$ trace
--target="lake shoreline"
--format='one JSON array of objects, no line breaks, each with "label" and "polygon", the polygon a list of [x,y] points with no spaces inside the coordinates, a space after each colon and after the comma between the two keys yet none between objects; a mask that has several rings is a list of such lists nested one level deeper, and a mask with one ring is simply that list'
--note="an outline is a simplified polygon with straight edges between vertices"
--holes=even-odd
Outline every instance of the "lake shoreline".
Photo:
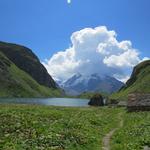
[{"label": "lake shoreline", "polygon": [[88,105],[89,99],[72,98],[3,98],[5,99],[1,98],[0,99],[0,104],[23,104],[36,105],[40,105],[55,106],[62,106],[75,107],[73,106],[80,107],[88,107]]}]

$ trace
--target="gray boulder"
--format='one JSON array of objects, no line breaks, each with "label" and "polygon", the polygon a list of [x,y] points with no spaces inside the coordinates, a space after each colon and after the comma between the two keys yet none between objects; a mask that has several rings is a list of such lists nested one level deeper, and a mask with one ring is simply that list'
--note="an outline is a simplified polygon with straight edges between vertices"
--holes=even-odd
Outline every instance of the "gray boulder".
[{"label": "gray boulder", "polygon": [[88,105],[95,106],[104,106],[103,96],[102,98],[101,94],[96,94],[92,96],[88,104]]}]

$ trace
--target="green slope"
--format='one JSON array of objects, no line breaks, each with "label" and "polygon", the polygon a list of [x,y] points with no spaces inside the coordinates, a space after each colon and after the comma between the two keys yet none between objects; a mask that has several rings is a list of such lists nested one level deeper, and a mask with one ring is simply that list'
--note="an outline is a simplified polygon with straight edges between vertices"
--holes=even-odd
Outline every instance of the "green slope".
[{"label": "green slope", "polygon": [[54,89],[43,86],[38,83],[28,74],[22,70],[20,69],[13,63],[2,53],[0,51],[0,97],[48,97],[57,96],[57,97],[61,95],[61,93],[58,89]]},{"label": "green slope", "polygon": [[129,93],[137,92],[138,93],[150,93],[150,60],[148,60],[143,62],[142,62],[135,67],[132,74],[130,78],[127,82],[125,86],[120,89],[121,90],[116,93],[115,93],[112,95],[111,96],[112,99],[125,100],[127,99]]},{"label": "green slope", "polygon": [[92,97],[96,94],[100,94],[104,97],[108,97],[110,95],[108,93],[100,92],[85,92],[76,97],[81,98],[90,99]]},{"label": "green slope", "polygon": [[1,52],[10,60],[19,68],[27,73],[36,81],[41,85],[51,88],[57,88],[57,86],[55,82],[52,78],[48,73],[46,69],[41,63],[39,59],[32,51],[32,50],[26,47],[16,44],[8,43],[4,42],[0,42],[0,52]]}]

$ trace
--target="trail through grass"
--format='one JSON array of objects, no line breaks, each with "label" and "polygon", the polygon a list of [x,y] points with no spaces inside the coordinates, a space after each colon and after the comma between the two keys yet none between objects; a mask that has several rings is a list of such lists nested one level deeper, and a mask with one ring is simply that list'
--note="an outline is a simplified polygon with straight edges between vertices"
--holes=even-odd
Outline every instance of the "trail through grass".
[{"label": "trail through grass", "polygon": [[105,150],[110,150],[111,148],[111,144],[110,146],[111,139],[114,133],[118,130],[123,127],[123,121],[122,116],[123,118],[123,113],[119,113],[118,115],[118,119],[119,123],[118,127],[116,127],[113,129],[108,133],[104,136],[103,140],[102,144],[103,142],[103,146],[102,149]]},{"label": "trail through grass", "polygon": [[[140,112],[128,113],[124,110],[120,108],[108,108],[106,107],[102,108],[86,107],[82,108],[64,107],[40,106],[28,105],[0,105],[0,150],[38,150],[102,150],[102,147],[106,146],[105,148],[113,150],[142,150],[146,147],[150,147],[150,112]],[[106,140],[104,143],[104,139]]]},{"label": "trail through grass", "polygon": [[146,147],[150,147],[150,112],[133,112],[131,113],[125,113],[124,116],[124,123],[123,128],[120,129],[115,132],[112,138],[111,145],[111,150],[143,150],[145,146]]}]

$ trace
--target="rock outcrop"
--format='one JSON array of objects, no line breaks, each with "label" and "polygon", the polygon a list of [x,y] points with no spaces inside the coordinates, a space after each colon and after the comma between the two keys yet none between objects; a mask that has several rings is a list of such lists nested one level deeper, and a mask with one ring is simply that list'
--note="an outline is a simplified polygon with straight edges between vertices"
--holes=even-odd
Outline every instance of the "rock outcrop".
[{"label": "rock outcrop", "polygon": [[102,98],[101,94],[94,94],[96,95],[92,96],[88,104],[92,106],[104,106],[103,96]]},{"label": "rock outcrop", "polygon": [[131,93],[133,94],[129,94],[128,99],[127,107],[128,111],[150,111],[150,92],[149,94],[135,93]]}]

